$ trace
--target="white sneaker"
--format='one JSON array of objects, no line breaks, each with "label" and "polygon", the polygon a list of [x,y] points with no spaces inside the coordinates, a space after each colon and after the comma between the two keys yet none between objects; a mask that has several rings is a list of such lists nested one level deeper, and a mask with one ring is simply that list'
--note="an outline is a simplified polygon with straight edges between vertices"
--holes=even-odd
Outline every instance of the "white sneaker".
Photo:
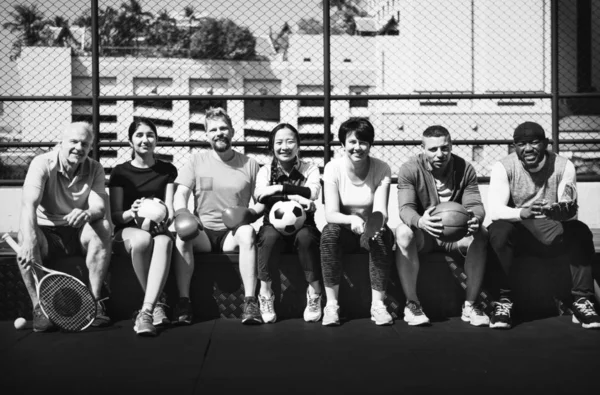
[{"label": "white sneaker", "polygon": [[335,326],[340,325],[339,314],[339,306],[337,305],[326,305],[324,309],[324,314],[323,318],[322,325],[327,326]]},{"label": "white sneaker", "polygon": [[305,322],[316,322],[320,320],[322,316],[322,312],[321,303],[322,297],[320,294],[311,296],[307,289],[306,299],[307,297],[307,304],[303,314]]},{"label": "white sneaker", "polygon": [[482,311],[478,305],[474,304],[467,305],[467,303],[463,304],[461,320],[465,322],[469,322],[471,325],[479,327],[480,326],[489,326],[490,322],[489,317]]},{"label": "white sneaker", "polygon": [[430,321],[423,311],[420,303],[413,301],[407,301],[404,311],[404,321],[408,323],[408,325],[412,326],[429,325]]},{"label": "white sneaker", "polygon": [[153,325],[156,326],[166,325],[170,324],[170,321],[165,311],[165,307],[169,307],[165,304],[160,302],[155,305],[153,312]]},{"label": "white sneaker", "polygon": [[372,304],[370,311],[371,315],[371,320],[374,321],[376,325],[389,325],[393,324],[393,319],[387,310],[386,306],[382,303]]},{"label": "white sneaker", "polygon": [[258,296],[261,316],[265,324],[266,323],[274,323],[277,317],[274,308],[274,302],[275,296],[274,294],[269,298],[265,297],[261,295]]}]

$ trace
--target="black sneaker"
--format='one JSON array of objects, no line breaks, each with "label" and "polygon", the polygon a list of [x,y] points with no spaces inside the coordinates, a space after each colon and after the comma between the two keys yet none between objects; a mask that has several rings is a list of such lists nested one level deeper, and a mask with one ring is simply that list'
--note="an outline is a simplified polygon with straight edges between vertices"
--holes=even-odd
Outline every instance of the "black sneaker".
[{"label": "black sneaker", "polygon": [[593,303],[588,299],[584,297],[581,297],[573,303],[572,308],[573,315],[572,318],[572,322],[577,324],[581,324],[583,328],[588,329],[595,329],[600,328],[600,318],[596,312]]},{"label": "black sneaker", "polygon": [[189,298],[185,297],[180,297],[180,298],[176,305],[174,310],[172,324],[177,325],[191,325],[193,318],[193,312],[191,302]]},{"label": "black sneaker", "polygon": [[489,326],[491,328],[506,329],[510,329],[512,326],[511,311],[513,303],[506,299],[502,299],[498,302],[493,302],[494,310],[492,314],[491,314]]},{"label": "black sneaker", "polygon": [[106,313],[106,308],[103,301],[106,299],[102,299],[97,301],[96,300],[97,308],[96,315],[94,320],[91,325],[91,326],[96,327],[105,327],[111,324],[111,320],[110,318]]},{"label": "black sneaker", "polygon": [[42,311],[40,305],[36,304],[33,310],[33,332],[46,332],[51,330],[55,328],[54,324],[50,320]]},{"label": "black sneaker", "polygon": [[256,297],[246,297],[243,307],[243,312],[241,320],[242,320],[242,324],[249,324],[247,325],[256,324],[262,324],[263,322],[260,311],[257,299]]}]

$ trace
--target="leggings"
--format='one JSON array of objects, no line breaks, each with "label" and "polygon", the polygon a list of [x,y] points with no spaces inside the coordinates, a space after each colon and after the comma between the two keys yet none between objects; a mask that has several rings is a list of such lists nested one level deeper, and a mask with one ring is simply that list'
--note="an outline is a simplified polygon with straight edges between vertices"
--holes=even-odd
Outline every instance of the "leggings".
[{"label": "leggings", "polygon": [[323,273],[324,285],[327,287],[335,286],[340,284],[342,271],[342,261],[343,253],[353,253],[363,249],[369,251],[369,269],[371,285],[373,290],[384,292],[390,275],[390,271],[392,264],[392,256],[393,236],[391,231],[386,225],[384,230],[374,239],[366,241],[346,227],[336,224],[327,224],[323,230],[321,238],[321,262]]},{"label": "leggings", "polygon": [[561,222],[545,219],[531,219],[518,222],[512,222],[501,220],[493,222],[488,228],[491,246],[494,251],[503,270],[498,279],[501,297],[508,297],[510,293],[509,274],[516,254],[527,252],[542,256],[556,256],[563,252],[568,253],[572,280],[572,294],[576,297],[591,297],[594,293],[592,271],[592,262],[594,255],[593,236],[587,225],[577,220]]},{"label": "leggings", "polygon": [[265,224],[259,230],[257,243],[258,247],[258,279],[265,282],[271,282],[271,274],[277,272],[281,252],[286,251],[291,251],[293,246],[298,252],[300,264],[304,272],[306,281],[310,283],[320,279],[319,245],[320,239],[320,233],[315,226],[307,225],[303,227],[295,234],[291,236],[284,236],[270,224]]}]

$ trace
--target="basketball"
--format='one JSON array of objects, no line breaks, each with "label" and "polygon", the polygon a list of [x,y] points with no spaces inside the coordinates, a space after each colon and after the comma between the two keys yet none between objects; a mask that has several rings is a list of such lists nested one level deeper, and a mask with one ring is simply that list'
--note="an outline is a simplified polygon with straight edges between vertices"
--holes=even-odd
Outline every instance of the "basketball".
[{"label": "basketball", "polygon": [[445,242],[454,242],[464,238],[468,231],[468,227],[467,223],[471,217],[467,210],[460,204],[455,202],[454,202],[444,202],[437,205],[430,215],[441,218],[441,222],[444,227],[443,232],[439,239]]},{"label": "basketball", "polygon": [[297,201],[279,201],[273,205],[269,215],[270,223],[282,234],[287,236],[292,235],[298,231],[303,225],[306,218],[306,214],[302,206]]},{"label": "basketball", "polygon": [[141,229],[149,232],[157,225],[164,221],[168,216],[168,210],[165,204],[161,199],[155,198],[147,198],[143,199],[135,216],[135,224]]}]

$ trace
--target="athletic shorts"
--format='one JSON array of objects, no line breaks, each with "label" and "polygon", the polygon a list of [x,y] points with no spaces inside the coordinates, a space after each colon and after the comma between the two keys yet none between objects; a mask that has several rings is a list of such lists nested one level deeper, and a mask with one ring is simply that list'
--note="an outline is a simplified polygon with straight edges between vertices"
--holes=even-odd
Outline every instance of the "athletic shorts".
[{"label": "athletic shorts", "polygon": [[222,253],[223,251],[223,247],[225,240],[227,236],[231,231],[227,229],[223,230],[211,230],[205,228],[204,231],[208,238],[211,246],[211,252]]},{"label": "athletic shorts", "polygon": [[79,255],[83,255],[83,250],[80,241],[80,237],[83,227],[77,228],[69,226],[39,226],[40,229],[46,238],[48,246],[48,254],[47,258],[56,258]]},{"label": "athletic shorts", "polygon": [[[112,243],[113,249],[113,253],[117,255],[123,255],[127,256],[128,255],[127,251],[125,247],[125,239],[123,239],[123,230],[127,228],[121,228],[116,230],[113,239]],[[173,233],[172,233],[167,230],[163,234],[175,241],[175,237]],[[157,234],[152,236],[155,237],[160,234]]]}]

